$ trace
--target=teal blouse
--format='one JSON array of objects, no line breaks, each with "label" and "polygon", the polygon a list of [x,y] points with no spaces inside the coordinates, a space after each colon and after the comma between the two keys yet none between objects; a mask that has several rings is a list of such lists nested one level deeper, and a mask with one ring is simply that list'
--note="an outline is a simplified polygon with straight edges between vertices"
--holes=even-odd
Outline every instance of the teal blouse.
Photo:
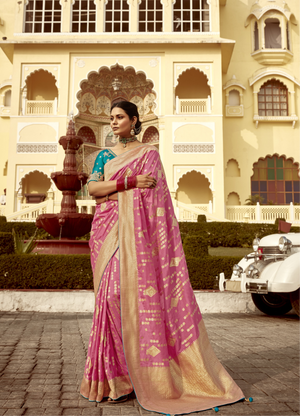
[{"label": "teal blouse", "polygon": [[110,149],[107,149],[100,151],[96,158],[92,172],[88,179],[87,183],[91,182],[92,181],[96,181],[96,182],[105,180],[104,179],[104,165],[110,160],[116,157],[115,153],[111,150]]}]

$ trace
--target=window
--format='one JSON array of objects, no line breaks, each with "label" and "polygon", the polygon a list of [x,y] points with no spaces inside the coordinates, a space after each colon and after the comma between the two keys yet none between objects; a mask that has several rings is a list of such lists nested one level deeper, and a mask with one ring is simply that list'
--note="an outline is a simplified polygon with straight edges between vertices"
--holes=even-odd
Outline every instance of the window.
[{"label": "window", "polygon": [[274,18],[269,18],[265,20],[265,48],[268,49],[281,49],[282,45],[280,44],[282,43],[281,36],[281,30],[279,22],[279,20]]},{"label": "window", "polygon": [[105,15],[105,32],[129,32],[129,6],[126,0],[109,0],[106,6]]},{"label": "window", "polygon": [[239,106],[240,104],[240,95],[239,91],[235,90],[231,90],[229,93],[228,101],[228,105],[231,106]]},{"label": "window", "polygon": [[163,7],[160,0],[142,0],[142,1],[139,7],[139,32],[154,32],[163,31]]},{"label": "window", "polygon": [[176,0],[176,1],[173,7],[173,31],[180,32],[206,32],[210,31],[210,14],[208,0]]},{"label": "window", "polygon": [[9,90],[5,92],[4,99],[4,106],[6,107],[10,107],[11,105],[11,90]]},{"label": "window", "polygon": [[261,88],[258,94],[258,116],[288,116],[288,90],[284,84],[276,80],[272,80],[265,83]]},{"label": "window", "polygon": [[76,0],[72,8],[72,32],[82,32],[80,33],[89,32],[96,32],[96,8],[94,0]]},{"label": "window", "polygon": [[254,29],[254,51],[259,50],[259,37],[258,24],[259,23],[255,22]]},{"label": "window", "polygon": [[59,0],[28,0],[25,13],[25,33],[55,33],[60,32],[61,28],[61,8]]},{"label": "window", "polygon": [[300,203],[300,193],[299,166],[290,159],[285,159],[284,157],[272,156],[259,161],[253,165],[253,175],[251,178],[251,195],[259,195],[262,199],[262,204],[276,204],[280,205],[292,203]]}]

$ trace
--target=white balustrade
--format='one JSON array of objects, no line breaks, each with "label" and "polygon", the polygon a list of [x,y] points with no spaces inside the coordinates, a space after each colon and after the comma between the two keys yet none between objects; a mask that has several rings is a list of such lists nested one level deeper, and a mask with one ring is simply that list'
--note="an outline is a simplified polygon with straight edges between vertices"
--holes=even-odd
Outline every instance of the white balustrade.
[{"label": "white balustrade", "polygon": [[43,100],[39,101],[34,100],[34,101],[30,100],[26,100],[26,115],[56,115],[57,113],[57,99],[50,101]]},{"label": "white balustrade", "polygon": [[48,200],[38,204],[31,204],[31,206],[27,208],[25,208],[13,213],[14,214],[7,215],[7,221],[34,222],[39,215],[47,213]]},{"label": "white balustrade", "polygon": [[176,113],[179,114],[194,114],[211,113],[211,100],[210,95],[208,98],[190,99],[181,99],[177,97],[176,98]]}]

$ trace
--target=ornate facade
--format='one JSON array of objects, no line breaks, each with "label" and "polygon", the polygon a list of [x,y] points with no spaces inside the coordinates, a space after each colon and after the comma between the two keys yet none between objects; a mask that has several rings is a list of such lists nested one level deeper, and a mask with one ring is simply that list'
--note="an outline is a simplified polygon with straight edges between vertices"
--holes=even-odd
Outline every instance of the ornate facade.
[{"label": "ornate facade", "polygon": [[[78,157],[78,164],[89,173],[95,155],[100,148],[115,146],[115,139],[109,127],[110,105],[123,98],[138,105],[142,123],[139,140],[159,148],[177,214],[183,220],[194,219],[200,213],[206,213],[210,219],[250,220],[242,209],[246,199],[258,197],[261,205],[282,206],[289,214],[285,216],[295,222],[300,221],[297,205],[300,201],[299,176],[299,133],[300,83],[297,77],[299,65],[299,0],[245,0],[241,2],[222,0],[117,0],[20,0],[2,0],[0,7],[0,66],[0,126],[2,146],[0,157],[0,191],[7,189],[6,215],[11,219],[17,218],[15,212],[31,211],[25,193],[43,193],[53,210],[60,203],[61,194],[48,179],[53,171],[62,169],[63,151],[58,144],[59,137],[65,134],[69,114],[73,113],[78,134],[83,138],[84,146]],[[79,210],[93,203],[83,188],[78,198]]]}]

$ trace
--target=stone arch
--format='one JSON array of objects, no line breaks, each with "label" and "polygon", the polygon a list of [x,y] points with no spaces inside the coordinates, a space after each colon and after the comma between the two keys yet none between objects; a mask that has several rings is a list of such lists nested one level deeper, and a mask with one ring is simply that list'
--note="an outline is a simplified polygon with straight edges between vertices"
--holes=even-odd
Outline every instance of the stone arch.
[{"label": "stone arch", "polygon": [[58,89],[56,85],[57,81],[54,75],[50,72],[44,69],[39,69],[29,74],[26,78],[25,83],[27,90],[27,99],[33,101],[44,101],[42,100],[50,101],[54,100],[58,98]]},{"label": "stone arch", "polygon": [[33,75],[39,72],[40,71],[46,72],[53,77],[55,81],[55,85],[57,86],[58,80],[55,75],[51,71],[46,68],[40,68],[29,72],[27,76],[25,77],[24,82],[24,88],[27,84],[27,80]]},{"label": "stone arch", "polygon": [[143,135],[142,142],[144,143],[151,144],[158,143],[159,141],[159,132],[156,127],[152,126],[149,126],[145,131]]},{"label": "stone arch", "polygon": [[188,204],[207,204],[213,200],[213,196],[209,180],[203,173],[193,170],[186,173],[179,179],[178,183],[178,187],[176,193],[176,199],[180,202]]},{"label": "stone arch", "polygon": [[20,187],[18,192],[21,193],[24,199],[26,195],[33,194],[44,194],[47,198],[47,193],[52,187],[52,182],[50,177],[46,173],[39,170],[34,170],[25,174],[21,179],[19,183]]},{"label": "stone arch", "polygon": [[211,90],[208,77],[204,72],[197,68],[191,67],[182,72],[178,77],[176,86],[175,91],[175,96],[181,99],[208,98],[211,94]]},{"label": "stone arch", "polygon": [[229,161],[228,159],[227,165],[225,171],[225,176],[230,177],[240,177],[240,170],[238,162],[234,159],[230,159]]},{"label": "stone arch", "polygon": [[90,93],[97,100],[100,96],[105,95],[111,104],[121,100],[133,101],[137,99],[134,97],[140,97],[142,102],[146,96],[151,93],[156,97],[158,97],[154,89],[154,82],[146,76],[145,72],[141,71],[137,71],[134,67],[130,66],[125,67],[125,68],[117,63],[110,67],[104,66],[100,67],[98,71],[92,71],[87,74],[87,78],[80,82],[80,91],[77,92],[76,97],[78,100],[76,107],[78,112],[76,116],[80,116],[81,110],[81,101],[86,93]]},{"label": "stone arch", "polygon": [[77,135],[81,137],[84,143],[89,143],[96,144],[96,137],[94,132],[91,128],[87,126],[84,126],[80,128],[77,134]]},{"label": "stone arch", "polygon": [[236,205],[241,205],[240,198],[239,194],[235,192],[232,192],[228,194],[227,199],[227,205],[231,205],[229,206]]}]

